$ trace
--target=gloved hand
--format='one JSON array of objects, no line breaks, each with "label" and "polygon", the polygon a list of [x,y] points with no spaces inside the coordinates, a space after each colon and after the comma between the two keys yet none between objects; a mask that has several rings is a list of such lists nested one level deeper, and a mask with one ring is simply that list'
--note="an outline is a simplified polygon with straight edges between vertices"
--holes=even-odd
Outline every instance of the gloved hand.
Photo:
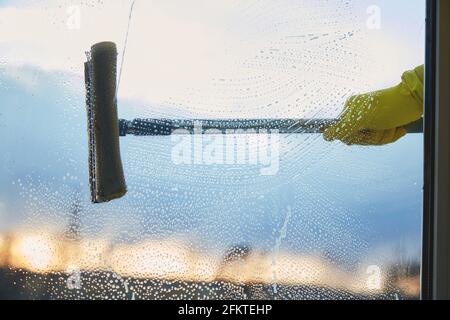
[{"label": "gloved hand", "polygon": [[325,129],[324,134],[324,138],[328,141],[339,140],[349,145],[382,145],[395,142],[407,133],[403,126],[411,123],[421,118],[423,113],[424,79],[424,67],[423,65],[415,69],[404,73],[400,84],[391,88],[370,93],[353,96],[347,102],[337,124]]}]

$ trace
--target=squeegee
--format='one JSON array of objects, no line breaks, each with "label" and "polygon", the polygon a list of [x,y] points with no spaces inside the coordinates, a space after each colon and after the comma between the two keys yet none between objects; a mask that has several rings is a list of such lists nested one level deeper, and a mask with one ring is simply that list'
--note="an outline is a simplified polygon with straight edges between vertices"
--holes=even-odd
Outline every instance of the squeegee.
[{"label": "squeegee", "polygon": [[[88,53],[85,65],[86,98],[88,127],[89,149],[89,178],[92,203],[102,203],[123,197],[127,192],[120,152],[119,137],[124,137],[128,135],[143,136],[166,136],[179,133],[190,134],[227,133],[231,131],[235,133],[257,133],[261,130],[277,131],[281,134],[319,134],[325,128],[336,123],[337,119],[229,119],[225,120],[213,119],[144,119],[126,120],[118,119],[117,102],[117,49],[115,44],[111,42],[103,42],[94,45]],[[419,120],[405,127],[408,133],[423,133],[423,121]]]}]

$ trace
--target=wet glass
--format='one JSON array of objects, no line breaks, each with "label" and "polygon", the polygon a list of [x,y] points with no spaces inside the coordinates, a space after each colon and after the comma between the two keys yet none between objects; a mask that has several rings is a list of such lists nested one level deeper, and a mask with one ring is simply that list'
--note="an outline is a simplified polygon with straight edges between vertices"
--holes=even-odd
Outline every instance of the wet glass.
[{"label": "wet glass", "polygon": [[423,170],[423,135],[413,133],[388,146],[348,146],[340,142],[326,142],[320,133],[293,132],[286,134],[260,128],[255,131],[145,137],[121,137],[121,151],[128,188],[126,197],[106,204],[90,204],[87,157],[88,151],[83,64],[86,52],[96,41],[116,41],[119,52],[120,87],[117,93],[120,119],[148,118],[237,120],[254,119],[336,119],[349,96],[399,84],[402,73],[424,63],[425,29],[425,0],[370,1],[363,0],[243,1],[134,1],[134,10],[130,12],[132,1],[9,1],[0,2],[0,215],[0,298],[74,299],[419,299]]}]

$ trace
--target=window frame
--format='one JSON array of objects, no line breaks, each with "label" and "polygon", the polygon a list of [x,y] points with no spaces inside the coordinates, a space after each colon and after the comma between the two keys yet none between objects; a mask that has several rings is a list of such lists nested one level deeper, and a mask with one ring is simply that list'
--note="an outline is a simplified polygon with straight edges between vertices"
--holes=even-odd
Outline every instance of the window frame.
[{"label": "window frame", "polygon": [[424,200],[423,223],[423,238],[421,288],[421,299],[426,300],[439,300],[450,299],[450,200],[450,147],[449,143],[450,139],[450,92],[449,88],[450,82],[450,38],[450,2],[446,0],[427,0],[427,39],[425,89],[425,103],[424,116],[425,120],[424,145]]}]

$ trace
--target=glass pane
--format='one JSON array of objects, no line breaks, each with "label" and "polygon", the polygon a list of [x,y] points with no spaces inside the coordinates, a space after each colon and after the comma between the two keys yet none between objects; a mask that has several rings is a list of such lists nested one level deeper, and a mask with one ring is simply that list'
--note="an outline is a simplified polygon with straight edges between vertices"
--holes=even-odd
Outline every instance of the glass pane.
[{"label": "glass pane", "polygon": [[425,0],[370,1],[318,0],[136,1],[130,15],[131,1],[75,1],[8,0],[0,2],[0,286],[0,298],[69,299],[407,299],[419,299],[423,173],[422,134],[408,134],[395,142],[378,146],[347,145],[339,141],[325,141],[321,133],[281,133],[260,128],[259,132],[153,137],[121,137],[121,151],[128,188],[126,197],[104,204],[90,204],[88,176],[84,69],[85,53],[96,41],[116,41],[119,52],[120,86],[118,92],[119,118],[130,120],[137,118],[207,119],[335,119],[351,96],[398,85],[403,73],[424,63]]}]

